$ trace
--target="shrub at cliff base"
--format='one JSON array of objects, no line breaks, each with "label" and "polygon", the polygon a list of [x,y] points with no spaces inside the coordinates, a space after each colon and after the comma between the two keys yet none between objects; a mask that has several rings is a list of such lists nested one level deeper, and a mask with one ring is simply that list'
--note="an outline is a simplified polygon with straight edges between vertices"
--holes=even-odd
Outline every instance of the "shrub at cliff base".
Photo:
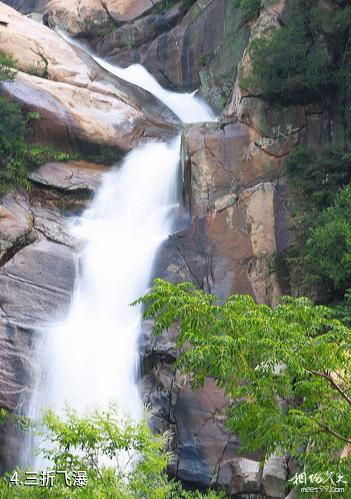
[{"label": "shrub at cliff base", "polygon": [[[197,492],[186,492],[179,483],[168,480],[165,470],[171,455],[166,449],[170,434],[152,435],[146,420],[139,422],[121,416],[115,406],[111,405],[107,410],[96,410],[80,417],[75,411],[67,408],[65,418],[60,418],[51,411],[47,412],[42,421],[42,428],[38,432],[42,440],[40,451],[41,456],[49,459],[52,464],[49,472],[26,475],[24,471],[16,470],[0,480],[0,497],[13,498],[70,498],[98,499],[103,498],[126,499],[197,499],[204,498],[213,499],[223,497],[211,491],[205,496]],[[28,476],[34,477],[34,481],[38,480],[38,485],[28,481]],[[25,483],[32,483],[31,487]]]}]

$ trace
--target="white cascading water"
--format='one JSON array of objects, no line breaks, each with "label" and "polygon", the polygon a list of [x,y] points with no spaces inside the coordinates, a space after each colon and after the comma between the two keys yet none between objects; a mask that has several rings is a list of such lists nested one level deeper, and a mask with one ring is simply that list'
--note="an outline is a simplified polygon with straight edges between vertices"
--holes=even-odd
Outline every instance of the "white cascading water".
[{"label": "white cascading water", "polygon": [[57,28],[57,33],[70,44],[75,46],[87,53],[93,60],[110,73],[120,78],[144,89],[148,91],[156,97],[175,113],[182,122],[189,123],[211,121],[215,121],[215,116],[210,107],[203,101],[195,97],[196,92],[190,93],[182,93],[172,92],[163,88],[151,74],[140,64],[133,64],[126,68],[122,68],[112,64],[93,54],[86,45],[71,37],[63,31]]},{"label": "white cascading water", "polygon": [[[32,405],[32,416],[40,414],[42,408],[51,407],[59,414],[67,405],[81,412],[113,402],[125,413],[138,420],[142,415],[143,409],[137,387],[138,339],[141,329],[141,307],[131,307],[130,303],[142,295],[150,284],[153,262],[158,248],[171,232],[173,215],[180,201],[177,190],[180,141],[179,137],[167,143],[152,142],[142,146],[128,154],[120,166],[106,174],[91,207],[77,220],[70,222],[72,232],[82,244],[83,249],[78,257],[79,272],[69,312],[66,318],[46,331],[40,347],[39,360],[44,374],[38,384]],[[165,103],[183,122],[214,121],[214,116],[208,106],[191,94],[177,94],[164,90],[142,66],[136,65],[126,69],[117,68],[95,57],[99,64],[109,71],[148,90]]]}]

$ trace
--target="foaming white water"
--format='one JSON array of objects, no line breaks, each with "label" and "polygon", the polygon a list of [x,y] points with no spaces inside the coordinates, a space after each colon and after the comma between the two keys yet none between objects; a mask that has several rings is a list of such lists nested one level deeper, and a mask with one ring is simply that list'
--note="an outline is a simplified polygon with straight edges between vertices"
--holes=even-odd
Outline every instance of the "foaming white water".
[{"label": "foaming white water", "polygon": [[90,406],[103,406],[113,400],[127,414],[137,419],[142,415],[142,408],[136,383],[137,343],[141,325],[140,307],[131,307],[130,303],[141,295],[149,284],[154,256],[161,242],[167,238],[171,229],[173,207],[177,204],[177,175],[179,155],[179,138],[169,144],[159,143],[146,144],[128,155],[120,168],[105,174],[101,187],[93,204],[72,226],[72,233],[85,245],[79,257],[80,272],[69,313],[63,322],[55,325],[47,332],[44,352],[48,362],[47,369],[49,377],[40,405],[48,405],[59,413],[66,403],[80,411],[84,411]]},{"label": "foaming white water", "polygon": [[[42,408],[50,407],[60,414],[66,405],[82,412],[97,406],[103,407],[113,401],[125,413],[136,419],[141,418],[143,410],[137,386],[138,342],[141,326],[141,307],[131,307],[130,303],[145,292],[150,282],[154,258],[159,247],[171,232],[174,209],[180,204],[177,190],[180,141],[179,137],[167,143],[149,143],[128,154],[120,167],[106,174],[94,201],[81,218],[71,223],[72,232],[80,241],[83,248],[78,258],[79,272],[69,312],[65,319],[46,329],[38,349],[38,360],[42,370],[32,402],[30,416],[39,417]],[[142,66],[132,66],[125,70],[117,68],[98,59],[99,64],[115,74],[148,90],[165,103],[182,120],[187,122],[212,121],[214,116],[209,107],[191,94],[177,94],[164,90]],[[31,453],[28,447],[24,451],[26,464]]]},{"label": "foaming white water", "polygon": [[183,94],[169,91],[164,89],[150,73],[140,64],[134,64],[124,69],[109,63],[98,57],[93,56],[94,60],[102,67],[111,73],[122,79],[139,86],[153,94],[162,102],[165,104],[185,123],[212,121],[216,118],[208,105],[196,97],[192,94],[188,93]]},{"label": "foaming white water", "polygon": [[133,64],[126,68],[122,68],[116,65],[110,63],[92,53],[87,46],[73,38],[63,31],[57,28],[57,33],[69,43],[79,48],[87,53],[104,69],[118,77],[150,92],[168,107],[185,123],[212,121],[216,120],[215,115],[211,109],[203,100],[196,97],[194,93],[182,93],[172,92],[164,89],[150,73],[141,64]]}]

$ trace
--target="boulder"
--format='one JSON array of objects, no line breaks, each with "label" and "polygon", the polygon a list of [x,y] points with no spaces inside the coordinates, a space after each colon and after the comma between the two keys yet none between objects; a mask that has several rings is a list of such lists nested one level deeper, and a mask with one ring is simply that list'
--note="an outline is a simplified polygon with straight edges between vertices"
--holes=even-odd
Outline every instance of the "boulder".
[{"label": "boulder", "polygon": [[[3,312],[1,312],[0,325],[0,349],[1,353],[0,370],[0,407],[10,413],[25,414],[28,400],[31,394],[31,390],[33,379],[33,368],[31,354],[32,335],[14,326],[3,316]],[[18,466],[20,453],[23,448],[23,442],[26,437],[16,421],[10,416],[5,419],[0,428],[0,473],[15,469]],[[5,298],[1,296],[0,309]]]},{"label": "boulder", "polygon": [[175,404],[174,414],[177,430],[177,440],[176,444],[177,454],[177,466],[175,471],[177,478],[196,486],[209,486],[215,479],[221,461],[230,458],[239,448],[239,440],[234,436],[229,436],[224,427],[224,417],[223,413],[228,403],[222,392],[209,378],[202,389],[193,391],[185,385],[181,388]]},{"label": "boulder", "polygon": [[225,116],[234,117],[238,115],[238,107],[245,96],[258,96],[262,95],[262,89],[260,83],[251,78],[252,67],[249,47],[255,40],[264,36],[266,37],[281,26],[280,14],[285,0],[281,0],[278,5],[273,5],[267,4],[262,10],[257,20],[252,26],[248,43],[245,49],[241,60],[238,66],[237,77],[231,99],[225,110]]},{"label": "boulder", "polygon": [[169,9],[166,9],[160,12],[153,12],[134,21],[121,25],[108,34],[96,40],[91,40],[100,56],[104,57],[113,58],[118,65],[124,67],[129,65],[139,60],[138,51],[142,46],[150,43],[161,34],[170,31],[180,20],[186,11],[183,2],[178,2]]},{"label": "boulder", "polygon": [[119,65],[128,65],[132,62],[138,62],[144,65],[163,86],[183,90],[195,90],[201,86],[201,91],[215,107],[222,109],[235,81],[236,68],[247,41],[249,33],[247,26],[243,26],[239,9],[235,8],[233,3],[225,0],[199,0],[195,2],[188,2],[188,10],[185,14],[184,5],[180,3],[156,15],[155,13],[128,26],[123,26],[105,36],[97,46],[100,53]]},{"label": "boulder", "polygon": [[233,204],[234,200],[244,188],[266,180],[270,180],[280,173],[282,163],[281,159],[267,153],[265,142],[252,128],[238,122],[226,124],[215,124],[188,125],[185,129],[183,136],[183,153],[185,184],[185,188],[189,196],[187,202],[191,209],[192,217],[203,217],[215,207],[217,211],[221,211],[223,203]]},{"label": "boulder", "polygon": [[219,471],[217,484],[219,488],[224,489],[230,497],[235,496],[242,493],[247,494],[258,494],[260,491],[261,472],[260,467],[260,463],[250,459],[236,457],[231,459],[222,461]]},{"label": "boulder", "polygon": [[66,41],[49,28],[34,21],[2,3],[0,3],[0,19],[8,25],[0,25],[0,32],[1,48],[4,53],[14,55],[19,70],[31,72],[53,80],[86,87],[91,82],[90,77],[91,68],[89,68]]},{"label": "boulder", "polygon": [[241,102],[237,111],[238,115],[239,121],[244,122],[248,125],[253,128],[262,136],[273,138],[288,137],[292,136],[306,126],[306,118],[304,106],[293,105],[287,106],[282,106],[276,103],[272,104],[265,101],[259,98],[253,97],[244,97]]},{"label": "boulder", "polygon": [[27,237],[33,228],[33,220],[29,205],[28,196],[24,192],[14,191],[2,198],[0,206],[0,264],[2,264],[8,260],[17,250],[26,245],[27,241]]},{"label": "boulder", "polygon": [[62,150],[72,150],[87,147],[86,144],[105,145],[126,152],[137,146],[141,139],[154,138],[158,139],[173,136],[175,132],[174,126],[157,115],[147,114],[139,107],[135,107],[111,95],[107,95],[65,83],[57,82],[18,72],[15,81],[3,83],[4,93],[12,100],[19,102],[28,110],[34,110],[40,113],[41,118],[33,123],[33,128],[36,140],[53,143]]},{"label": "boulder", "polygon": [[286,188],[281,169],[282,159],[274,156],[266,150],[266,144],[258,134],[249,127],[238,122],[228,123],[192,125],[185,128],[183,139],[184,197],[191,214],[191,224],[188,229],[175,235],[177,248],[186,263],[194,281],[199,287],[224,297],[232,293],[252,293],[258,302],[273,304],[279,299],[282,287],[287,292],[286,286],[277,273],[277,255],[286,249],[289,235],[285,210]]},{"label": "boulder", "polygon": [[56,162],[48,163],[31,173],[28,177],[31,181],[41,185],[70,192],[81,191],[90,193],[94,193],[101,182],[103,174],[107,172],[108,168],[106,165],[92,163],[85,161],[70,161],[66,162]]},{"label": "boulder", "polygon": [[33,204],[32,207],[32,211],[34,222],[34,229],[44,235],[48,240],[68,246],[78,250],[79,246],[77,239],[70,233],[68,222],[62,216],[62,212],[55,206],[48,208]]},{"label": "boulder", "polygon": [[74,36],[80,36],[91,33],[101,27],[109,26],[112,28],[119,23],[132,21],[153,8],[155,4],[159,3],[162,0],[103,0],[51,0],[47,5],[45,11],[45,20],[50,26],[57,27],[69,33]]},{"label": "boulder", "polygon": [[[175,235],[175,243],[180,254],[186,263],[193,280],[200,288],[224,298],[230,294],[252,294],[259,303],[275,304],[279,299],[285,284],[277,273],[276,262],[277,254],[287,246],[287,229],[283,206],[279,193],[282,185],[265,182],[243,191],[234,205],[227,208],[220,212],[211,212],[206,216],[194,219],[190,228]],[[283,228],[278,238],[278,226]],[[282,238],[285,232],[286,238]]]},{"label": "boulder", "polygon": [[[28,245],[18,251],[0,270],[0,284],[1,288],[0,305],[0,349],[1,353],[0,370],[0,407],[5,408],[11,414],[28,414],[28,403],[30,399],[35,379],[35,361],[33,350],[40,328],[56,318],[58,313],[65,314],[68,309],[73,288],[76,268],[74,254],[68,247],[40,238],[31,244],[27,241]],[[19,457],[23,451],[23,442],[26,437],[16,421],[10,415],[0,429],[0,470],[4,472],[15,468],[19,462]]]},{"label": "boulder", "polygon": [[17,65],[20,71],[13,82],[6,82],[3,86],[3,92],[10,98],[23,104],[27,110],[34,110],[40,113],[41,119],[32,121],[36,141],[48,141],[69,150],[83,144],[89,143],[113,146],[123,151],[129,150],[136,146],[141,138],[168,137],[176,133],[175,125],[179,121],[169,110],[148,92],[120,79],[104,70],[86,54],[82,50],[74,49],[57,34],[46,27],[23,16],[0,2],[0,18],[6,23],[0,26],[0,36],[2,51],[6,54],[16,54]]},{"label": "boulder", "polygon": [[69,307],[76,271],[76,262],[73,251],[66,246],[49,241],[43,238],[25,247],[16,253],[14,257],[3,266],[0,271],[0,286],[5,300],[2,304],[1,310],[6,321],[15,327],[32,329],[41,327],[49,320],[54,320],[58,312],[64,316]]},{"label": "boulder", "polygon": [[285,457],[272,455],[268,459],[264,466],[262,476],[262,486],[264,493],[268,496],[272,498],[277,498],[284,499],[286,495],[286,488],[288,473],[287,461]]},{"label": "boulder", "polygon": [[[30,355],[30,335],[26,334],[20,329],[12,325],[3,315],[0,319],[0,349],[1,353],[0,374],[0,407],[5,408],[10,411],[16,411],[21,412],[21,408],[28,398],[31,386],[31,379],[32,363]],[[5,297],[1,297],[2,303]]]}]

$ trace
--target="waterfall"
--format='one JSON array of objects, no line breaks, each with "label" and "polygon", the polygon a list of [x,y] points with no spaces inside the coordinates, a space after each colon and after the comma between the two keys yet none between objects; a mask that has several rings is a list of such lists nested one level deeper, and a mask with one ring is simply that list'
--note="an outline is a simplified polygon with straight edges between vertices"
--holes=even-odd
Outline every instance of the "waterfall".
[{"label": "waterfall", "polygon": [[[145,292],[150,283],[154,258],[158,248],[171,232],[173,215],[179,204],[178,172],[180,143],[180,136],[166,143],[152,142],[140,146],[126,156],[122,163],[104,175],[102,183],[92,204],[78,220],[70,221],[71,230],[81,244],[82,250],[77,257],[79,270],[69,312],[65,319],[47,328],[38,348],[38,360],[42,373],[39,377],[32,403],[31,415],[38,417],[42,408],[51,407],[59,414],[66,404],[82,412],[97,405],[102,406],[114,401],[123,412],[138,420],[142,415],[143,409],[137,387],[138,339],[141,329],[141,307],[131,307],[130,303]],[[99,63],[111,72],[145,88],[165,103],[185,122],[214,120],[214,116],[208,106],[191,94],[177,94],[164,90],[142,66],[120,69],[97,59]]]},{"label": "waterfall", "polygon": [[45,350],[50,378],[45,396],[46,403],[56,411],[60,411],[65,402],[83,412],[89,405],[103,404],[112,400],[134,418],[140,418],[141,406],[135,380],[135,367],[137,363],[137,341],[140,329],[140,308],[130,306],[131,302],[140,296],[148,286],[155,252],[163,240],[167,238],[171,230],[172,212],[177,203],[177,179],[179,138],[167,144],[161,143],[151,143],[142,146],[127,156],[121,168],[113,170],[105,175],[100,189],[92,205],[72,226],[72,233],[85,245],[78,258],[80,271],[67,319],[47,330]]},{"label": "waterfall", "polygon": [[56,32],[71,45],[75,46],[86,53],[101,67],[117,77],[142,88],[146,90],[155,96],[177,115],[181,121],[187,123],[215,121],[215,116],[210,107],[202,100],[195,97],[196,92],[190,93],[184,93],[172,92],[163,88],[151,74],[140,64],[133,64],[126,68],[122,68],[112,64],[94,54],[87,45],[70,36],[65,32],[56,27]]}]

